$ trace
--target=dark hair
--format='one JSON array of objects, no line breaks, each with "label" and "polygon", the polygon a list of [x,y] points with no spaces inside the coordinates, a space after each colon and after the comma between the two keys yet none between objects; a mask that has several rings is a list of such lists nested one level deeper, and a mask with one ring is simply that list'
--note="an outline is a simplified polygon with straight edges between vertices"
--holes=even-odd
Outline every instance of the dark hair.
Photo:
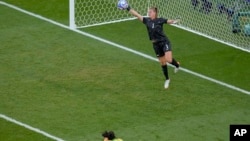
[{"label": "dark hair", "polygon": [[113,131],[104,131],[102,134],[102,136],[108,138],[110,140],[111,140],[115,139],[115,135]]}]

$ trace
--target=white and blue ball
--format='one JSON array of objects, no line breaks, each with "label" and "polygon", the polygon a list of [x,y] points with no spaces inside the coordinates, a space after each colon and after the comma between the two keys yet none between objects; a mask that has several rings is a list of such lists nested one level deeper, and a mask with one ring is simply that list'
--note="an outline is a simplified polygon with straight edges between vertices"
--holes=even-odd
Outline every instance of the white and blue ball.
[{"label": "white and blue ball", "polygon": [[117,6],[120,10],[124,10],[128,8],[128,2],[125,0],[119,0]]}]

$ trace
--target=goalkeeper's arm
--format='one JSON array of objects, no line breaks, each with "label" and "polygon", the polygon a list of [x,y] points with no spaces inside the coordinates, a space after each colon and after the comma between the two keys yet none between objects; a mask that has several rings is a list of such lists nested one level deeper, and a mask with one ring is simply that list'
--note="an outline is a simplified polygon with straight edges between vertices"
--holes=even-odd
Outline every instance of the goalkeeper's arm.
[{"label": "goalkeeper's arm", "polygon": [[138,12],[131,8],[130,9],[130,5],[127,9],[129,12],[131,14],[136,17],[141,21],[143,21],[143,16],[138,13]]}]

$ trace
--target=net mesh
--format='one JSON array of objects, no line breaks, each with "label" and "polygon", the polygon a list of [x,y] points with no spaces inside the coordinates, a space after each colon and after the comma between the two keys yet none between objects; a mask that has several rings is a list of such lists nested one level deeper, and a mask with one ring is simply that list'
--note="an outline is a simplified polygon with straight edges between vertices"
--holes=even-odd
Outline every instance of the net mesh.
[{"label": "net mesh", "polygon": [[[148,8],[152,6],[158,7],[159,11],[159,16],[171,19],[181,18],[180,26],[187,29],[200,33],[206,36],[214,38],[223,42],[228,43],[245,50],[250,51],[250,0],[128,0],[129,4],[135,9],[142,15],[147,15]],[[75,23],[76,27],[85,27],[108,23],[117,22],[125,20],[133,19],[133,17],[127,12],[122,11],[117,8],[117,0],[75,0]]]},{"label": "net mesh", "polygon": [[188,29],[201,33],[208,36],[233,45],[244,49],[250,52],[250,0],[167,0],[163,1],[163,0],[157,3],[160,8],[160,16],[171,18],[181,18],[181,26]]},{"label": "net mesh", "polygon": [[[125,11],[117,9],[117,4],[118,0],[75,0],[75,23],[76,27],[84,27],[108,23],[117,22],[125,20],[133,19],[134,17],[129,14],[128,12],[123,12]],[[145,15],[147,14],[148,4],[149,6],[149,0],[129,0],[129,4],[136,8],[140,14]]]}]

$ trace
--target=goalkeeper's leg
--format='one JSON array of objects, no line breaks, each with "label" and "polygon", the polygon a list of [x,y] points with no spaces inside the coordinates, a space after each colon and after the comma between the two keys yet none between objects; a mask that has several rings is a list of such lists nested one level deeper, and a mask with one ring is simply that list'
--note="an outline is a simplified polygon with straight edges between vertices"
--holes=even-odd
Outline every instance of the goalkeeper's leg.
[{"label": "goalkeeper's leg", "polygon": [[172,56],[172,51],[168,51],[166,52],[165,53],[165,57],[167,62],[173,65],[178,68],[179,66],[179,62],[176,61]]},{"label": "goalkeeper's leg", "polygon": [[175,67],[174,71],[176,74],[179,69],[179,62],[176,61],[172,56],[172,51],[171,44],[170,43],[166,43],[164,46],[165,55],[164,56],[166,60],[166,62],[167,62],[175,66]]},{"label": "goalkeeper's leg", "polygon": [[174,70],[175,74],[178,70],[180,65],[179,62],[176,61],[172,56],[172,51],[168,51],[164,53],[166,54],[164,56],[159,58],[159,60],[162,66],[167,63],[169,63],[175,66],[175,72]]}]

